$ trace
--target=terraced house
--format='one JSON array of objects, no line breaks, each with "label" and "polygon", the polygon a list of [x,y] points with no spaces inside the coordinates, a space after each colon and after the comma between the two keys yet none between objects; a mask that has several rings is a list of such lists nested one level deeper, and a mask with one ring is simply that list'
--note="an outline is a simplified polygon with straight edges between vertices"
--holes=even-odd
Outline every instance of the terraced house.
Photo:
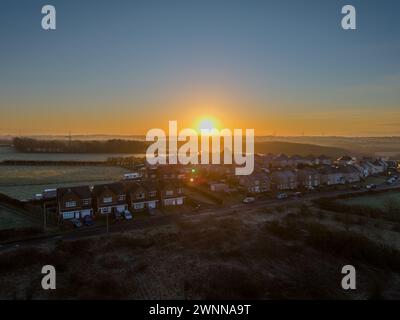
[{"label": "terraced house", "polygon": [[344,166],[339,168],[339,170],[342,174],[345,181],[345,183],[352,183],[359,182],[361,179],[361,175],[360,173],[355,166],[351,165],[352,166]]},{"label": "terraced house", "polygon": [[291,170],[287,169],[276,171],[275,171],[271,173],[271,186],[276,190],[291,190],[296,189],[298,185],[296,173]]},{"label": "terraced house", "polygon": [[310,167],[305,167],[305,168],[297,170],[297,174],[299,186],[309,189],[317,187],[321,184],[319,172],[314,168]]},{"label": "terraced house", "polygon": [[322,166],[318,168],[318,172],[320,173],[321,184],[326,185],[334,185],[343,184],[345,183],[345,179],[342,172],[339,171],[337,167],[326,165],[327,166]]},{"label": "terraced house", "polygon": [[61,188],[57,189],[57,206],[59,217],[65,220],[68,219],[80,219],[89,216],[93,215],[92,196],[89,186],[76,186],[78,187]]},{"label": "terraced house", "polygon": [[239,180],[239,184],[249,193],[261,193],[270,191],[270,180],[269,176],[265,173],[261,172],[254,172],[253,174],[246,176],[240,176],[238,180]]},{"label": "terraced house", "polygon": [[126,188],[129,200],[129,205],[131,209],[137,212],[154,209],[159,207],[159,192],[158,187],[156,182],[150,182],[136,183],[130,183]]},{"label": "terraced house", "polygon": [[121,213],[128,209],[127,195],[125,189],[124,184],[117,181],[116,183],[97,185],[93,187],[93,194],[94,202],[96,213],[103,214],[108,214],[113,212],[114,210]]},{"label": "terraced house", "polygon": [[165,180],[160,183],[160,193],[162,206],[172,206],[183,205],[185,196],[184,195],[183,187],[180,181],[178,180]]}]

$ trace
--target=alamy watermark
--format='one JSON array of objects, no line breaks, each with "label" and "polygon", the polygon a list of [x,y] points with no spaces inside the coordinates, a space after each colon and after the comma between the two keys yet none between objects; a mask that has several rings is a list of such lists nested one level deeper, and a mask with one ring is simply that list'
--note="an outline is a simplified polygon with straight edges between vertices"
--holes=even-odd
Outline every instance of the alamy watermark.
[{"label": "alamy watermark", "polygon": [[[146,152],[146,158],[148,163],[152,165],[163,164],[180,164],[184,165],[191,164],[210,164],[210,157],[212,164],[235,164],[240,167],[235,168],[235,175],[250,175],[254,170],[254,129],[246,129],[243,142],[243,129],[235,129],[233,131],[229,129],[216,130],[218,129],[201,129],[200,140],[199,135],[194,129],[186,128],[178,132],[177,121],[169,121],[169,129],[168,136],[163,129],[153,129],[149,130],[146,136],[146,141],[152,141]],[[185,142],[178,147],[178,142]],[[223,140],[223,147],[221,150],[221,140]],[[212,146],[210,150],[210,140]]]},{"label": "alamy watermark", "polygon": [[[41,23],[43,30],[56,30],[56,11],[55,6],[47,4],[42,7],[41,12],[43,16]],[[350,5],[346,5],[342,7],[341,12],[344,15],[341,21],[341,27],[345,30],[356,30],[356,10],[354,6]]]}]

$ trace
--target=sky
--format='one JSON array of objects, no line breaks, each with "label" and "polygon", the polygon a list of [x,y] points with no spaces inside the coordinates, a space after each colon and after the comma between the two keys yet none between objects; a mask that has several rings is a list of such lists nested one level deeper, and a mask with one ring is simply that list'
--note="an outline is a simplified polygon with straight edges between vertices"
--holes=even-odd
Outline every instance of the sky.
[{"label": "sky", "polygon": [[[61,134],[144,134],[152,128],[168,128],[168,120],[177,120],[180,128],[193,127],[202,119],[211,120],[222,128],[254,128],[256,135],[326,135],[367,136],[400,135],[400,2],[396,0],[259,0],[41,0],[0,0],[0,135]],[[46,4],[54,5],[57,13],[57,30],[46,31],[41,28],[41,7]],[[357,30],[342,30],[341,25],[341,7],[348,3],[357,9]]]}]

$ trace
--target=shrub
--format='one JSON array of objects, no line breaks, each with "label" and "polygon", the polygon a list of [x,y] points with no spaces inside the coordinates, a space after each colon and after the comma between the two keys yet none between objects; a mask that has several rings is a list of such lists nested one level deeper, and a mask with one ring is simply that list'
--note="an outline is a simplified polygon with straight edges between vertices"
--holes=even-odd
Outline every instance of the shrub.
[{"label": "shrub", "polygon": [[12,272],[22,268],[26,268],[38,264],[45,265],[50,260],[50,256],[45,252],[39,249],[35,248],[22,248],[7,252],[5,252],[0,254],[0,272]]},{"label": "shrub", "polygon": [[266,223],[262,229],[262,231],[281,238],[281,239],[288,240],[295,240],[299,238],[300,228],[299,229],[299,224],[295,221],[290,220],[286,222],[282,222],[274,221]]},{"label": "shrub", "polygon": [[310,209],[307,205],[303,204],[302,204],[300,208],[299,215],[304,217],[308,217],[312,215],[312,213]]},{"label": "shrub", "polygon": [[259,299],[263,298],[265,291],[265,283],[263,277],[259,274],[234,266],[218,265],[210,267],[204,275],[200,276],[198,275],[184,280],[184,287],[186,295],[189,293],[193,293],[203,299]]},{"label": "shrub", "polygon": [[326,227],[316,224],[309,224],[305,226],[308,233],[305,242],[314,248],[331,254],[332,255],[347,258],[355,259],[374,266],[382,268],[389,268],[395,271],[400,269],[400,252],[397,250],[390,247],[375,243],[364,236],[353,232],[335,231],[330,230]]}]

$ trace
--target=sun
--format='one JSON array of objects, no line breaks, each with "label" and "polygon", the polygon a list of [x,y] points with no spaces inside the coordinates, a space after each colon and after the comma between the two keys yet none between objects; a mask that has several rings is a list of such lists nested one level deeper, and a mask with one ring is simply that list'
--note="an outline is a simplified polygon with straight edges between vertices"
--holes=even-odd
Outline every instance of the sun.
[{"label": "sun", "polygon": [[218,121],[216,118],[208,116],[204,117],[201,117],[196,123],[195,128],[200,134],[201,132],[201,130],[210,130],[215,129],[219,130],[220,128],[219,129],[220,126]]},{"label": "sun", "polygon": [[206,119],[202,120],[199,124],[199,129],[202,130],[202,129],[209,130],[215,129],[215,126],[212,120],[209,119]]}]

